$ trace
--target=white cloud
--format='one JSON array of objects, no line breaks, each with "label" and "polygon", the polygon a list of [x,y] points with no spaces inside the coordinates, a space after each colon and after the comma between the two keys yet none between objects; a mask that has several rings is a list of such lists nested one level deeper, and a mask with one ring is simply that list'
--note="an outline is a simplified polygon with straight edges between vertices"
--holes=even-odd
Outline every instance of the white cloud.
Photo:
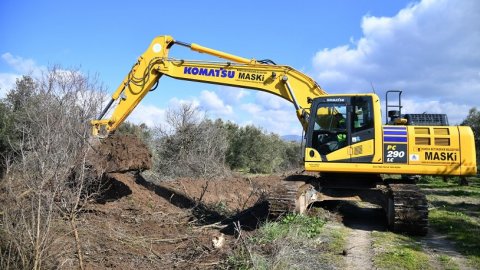
[{"label": "white cloud", "polygon": [[293,109],[294,107],[292,103],[284,99],[265,92],[259,92],[255,95],[255,99],[256,103],[263,107],[264,109],[271,110],[277,110],[281,109],[284,110]]},{"label": "white cloud", "polygon": [[475,0],[458,1],[448,0],[424,0],[405,8],[392,17],[364,16],[362,23],[363,36],[352,45],[345,45],[318,51],[313,60],[316,80],[330,93],[355,92],[370,92],[372,82],[383,100],[385,90],[394,89],[404,90],[403,96],[411,100],[421,100],[411,108],[420,109],[425,106],[435,108],[436,112],[448,114],[453,124],[467,115],[469,107],[480,106],[480,26],[478,15],[480,11],[480,2]]},{"label": "white cloud", "polygon": [[232,106],[225,104],[225,102],[221,99],[219,97],[216,93],[212,91],[208,91],[204,90],[205,91],[202,91],[199,98],[200,102],[200,106],[209,113],[212,113],[219,116],[225,115],[229,115],[233,113],[233,109]]},{"label": "white cloud", "polygon": [[451,102],[441,102],[438,100],[420,100],[406,99],[402,99],[402,114],[407,113],[444,113],[448,112],[447,115],[450,125],[460,124],[465,117],[465,111],[467,114],[471,107],[465,104],[459,104]]},{"label": "white cloud", "polygon": [[20,77],[20,75],[9,73],[0,73],[0,98],[4,98],[9,91],[15,86],[16,79]]},{"label": "white cloud", "polygon": [[[251,124],[261,127],[267,131],[276,133],[281,135],[292,134],[301,134],[301,126],[296,116],[295,111],[291,103],[273,95],[269,94],[260,95],[259,100],[265,101],[265,105],[260,102],[244,102],[234,105],[229,105],[224,98],[224,96],[212,91],[202,91],[198,97],[192,97],[188,99],[171,98],[168,103],[168,108],[176,108],[183,104],[190,104],[201,109],[206,110],[207,116],[212,119],[221,118],[224,120],[233,122],[243,126]],[[129,117],[128,120],[138,124],[145,123],[149,126],[157,126],[162,124],[165,120],[164,116],[165,110],[154,106],[141,106],[141,103]]]},{"label": "white cloud", "polygon": [[254,103],[245,103],[240,105],[240,109],[252,115],[254,115],[260,113],[262,110],[262,108],[258,105]]},{"label": "white cloud", "polygon": [[201,91],[199,96],[196,96],[185,99],[174,98],[170,99],[167,106],[173,108],[179,107],[184,104],[191,104],[195,107],[197,107],[206,112],[209,118],[214,118],[212,119],[221,118],[227,120],[233,120],[234,114],[234,107],[226,103],[216,92],[212,91],[205,90]]},{"label": "white cloud", "polygon": [[46,71],[47,69],[45,66],[37,65],[35,61],[31,59],[26,59],[19,56],[15,56],[8,52],[5,53],[0,57],[11,67],[16,71],[23,75],[28,75],[37,76],[41,75],[42,71]]},{"label": "white cloud", "polygon": [[273,132],[282,135],[301,134],[302,127],[296,116],[296,115],[293,105],[289,102],[279,97],[269,94],[264,94],[258,93],[257,98],[255,103],[245,103],[240,105],[239,108],[248,120],[241,122],[241,125],[253,124],[257,126],[260,126],[269,132]]},{"label": "white cloud", "polygon": [[300,135],[302,128],[300,123],[296,117],[295,111],[293,108],[289,110],[277,110],[273,109],[269,110],[261,109],[263,108],[253,105],[255,104],[250,104],[250,106],[244,106],[242,107],[248,115],[247,120],[241,125],[254,123],[254,125],[259,126],[269,132],[273,132],[277,134],[284,135],[296,134]]},{"label": "white cloud", "polygon": [[240,103],[243,99],[245,97],[249,96],[250,94],[249,90],[241,89],[243,88],[225,86],[218,89],[217,92],[222,98],[225,103],[231,105],[235,105]]},{"label": "white cloud", "polygon": [[184,104],[191,104],[195,107],[199,107],[200,105],[200,103],[198,99],[197,98],[185,99],[180,99],[175,97],[175,98],[170,99],[168,103],[168,107],[178,107]]},{"label": "white cloud", "polygon": [[132,112],[128,117],[127,120],[131,122],[136,124],[140,124],[144,123],[150,127],[154,127],[164,122],[165,122],[165,110],[156,106],[152,105],[147,105],[139,104]]},{"label": "white cloud", "polygon": [[239,121],[241,126],[252,124],[261,127],[267,131],[282,135],[292,135],[290,134],[300,135],[302,131],[302,128],[300,123],[296,116],[295,109],[291,102],[277,96],[263,92],[257,92],[255,95],[255,102],[251,102],[243,103],[238,106],[239,110],[243,116],[243,119],[249,119],[247,120]]},{"label": "white cloud", "polygon": [[42,72],[47,70],[45,66],[37,65],[35,61],[31,59],[26,59],[19,56],[15,56],[8,52],[1,54],[1,59],[17,73],[8,72],[10,73],[0,73],[0,99],[6,96],[7,92],[14,88],[15,86],[16,79],[20,78],[23,75],[27,75],[35,77],[39,77],[42,73]]}]

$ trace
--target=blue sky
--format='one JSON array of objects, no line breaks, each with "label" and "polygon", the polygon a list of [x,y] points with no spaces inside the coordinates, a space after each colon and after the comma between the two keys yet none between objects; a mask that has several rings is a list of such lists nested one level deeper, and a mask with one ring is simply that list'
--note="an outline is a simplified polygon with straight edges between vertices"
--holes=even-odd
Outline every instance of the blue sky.
[{"label": "blue sky", "polygon": [[[280,64],[290,65],[308,74],[330,93],[370,92],[372,83],[383,100],[384,90],[402,88],[406,112],[420,112],[447,113],[452,124],[460,122],[472,106],[480,106],[480,22],[480,4],[477,0],[369,1],[365,0],[345,1],[299,1],[294,5],[289,1],[124,1],[22,1],[2,0],[0,4],[0,98],[11,87],[16,77],[26,73],[34,73],[57,63],[64,68],[79,67],[83,73],[98,73],[110,93],[116,88],[137,58],[157,35],[168,34],[181,41],[192,42],[248,58],[271,59]],[[166,108],[184,102],[192,102],[206,110],[210,118],[220,117],[242,125],[255,124],[269,131],[281,134],[299,134],[301,129],[295,117],[293,106],[279,98],[253,91],[162,78],[158,90],[148,95],[128,120],[153,125],[161,124]],[[205,57],[179,47],[172,49],[170,56],[185,59],[205,59]]]}]

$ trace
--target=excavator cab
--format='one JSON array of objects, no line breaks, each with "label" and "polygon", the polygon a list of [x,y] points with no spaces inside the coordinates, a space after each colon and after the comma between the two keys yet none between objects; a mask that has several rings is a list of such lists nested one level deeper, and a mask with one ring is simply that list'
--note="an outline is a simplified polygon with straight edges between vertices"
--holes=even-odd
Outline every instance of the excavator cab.
[{"label": "excavator cab", "polygon": [[363,153],[362,157],[353,159],[352,147],[363,143],[374,144],[375,132],[373,105],[373,100],[371,95],[355,95],[353,96],[334,96],[317,98],[312,102],[310,118],[307,134],[307,139],[306,146],[311,149],[309,153],[310,157],[319,156],[322,162],[371,162],[373,155],[373,147],[370,153]]}]

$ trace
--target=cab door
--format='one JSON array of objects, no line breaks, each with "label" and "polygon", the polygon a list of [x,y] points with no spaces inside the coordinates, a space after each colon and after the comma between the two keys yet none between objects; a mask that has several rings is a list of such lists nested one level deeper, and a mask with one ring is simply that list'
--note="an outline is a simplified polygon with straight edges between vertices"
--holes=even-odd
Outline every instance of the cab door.
[{"label": "cab door", "polygon": [[311,110],[309,129],[307,133],[307,147],[310,147],[316,150],[320,156],[322,162],[349,162],[351,157],[348,149],[351,139],[350,133],[351,119],[350,115],[351,107],[348,103],[348,98],[342,98],[321,98],[316,100],[312,106],[313,110]]},{"label": "cab door", "polygon": [[350,123],[351,137],[350,143],[351,151],[351,162],[360,163],[371,162],[374,154],[374,138],[375,140],[374,123],[373,106],[371,96],[354,96],[351,100],[351,113],[350,115],[351,119]]}]

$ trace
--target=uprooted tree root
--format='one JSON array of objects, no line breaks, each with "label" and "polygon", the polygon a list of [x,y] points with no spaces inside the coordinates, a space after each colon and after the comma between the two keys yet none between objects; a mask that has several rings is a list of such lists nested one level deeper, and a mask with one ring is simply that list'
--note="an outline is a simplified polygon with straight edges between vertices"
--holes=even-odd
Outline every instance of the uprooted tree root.
[{"label": "uprooted tree root", "polygon": [[103,139],[96,139],[97,141],[92,144],[92,149],[87,157],[87,163],[91,166],[94,171],[104,173],[135,171],[142,171],[151,169],[152,165],[152,156],[146,144],[136,137],[132,135],[113,135]]}]

